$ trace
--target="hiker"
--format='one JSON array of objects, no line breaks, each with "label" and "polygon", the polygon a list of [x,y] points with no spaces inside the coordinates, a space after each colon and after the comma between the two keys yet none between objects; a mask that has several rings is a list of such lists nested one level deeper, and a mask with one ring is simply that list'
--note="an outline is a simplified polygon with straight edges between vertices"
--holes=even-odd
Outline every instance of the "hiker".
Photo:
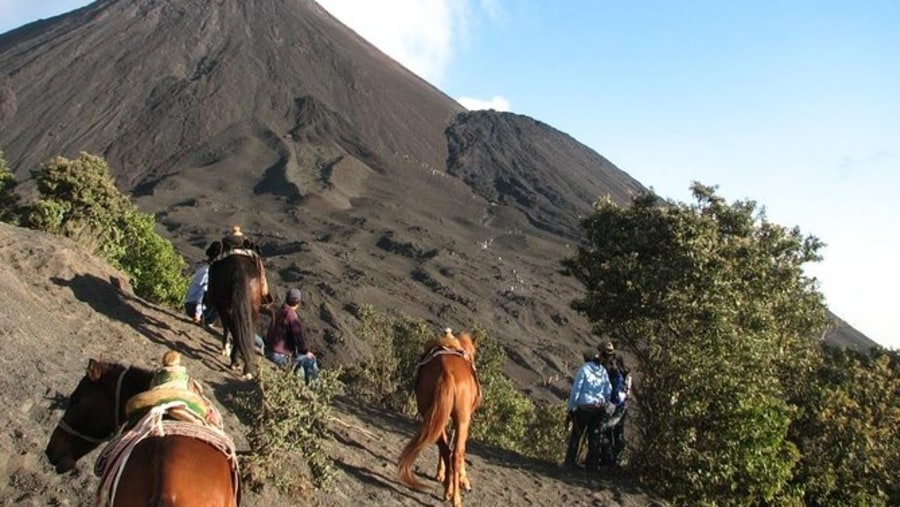
[{"label": "hiker", "polygon": [[[573,427],[577,425],[581,427],[583,432],[587,432],[588,448],[586,467],[590,470],[595,470],[599,468],[600,454],[600,433],[601,425],[607,417],[610,405],[608,401],[611,390],[609,378],[606,370],[600,363],[599,355],[593,354],[578,370],[574,378],[567,405],[568,416],[571,418]],[[574,467],[579,448],[581,435],[573,430],[569,439],[564,466],[570,468]]]},{"label": "hiker", "polygon": [[308,347],[307,331],[297,312],[303,295],[299,289],[293,288],[288,291],[285,298],[285,302],[276,312],[263,343],[258,343],[262,340],[257,339],[257,345],[263,345],[265,357],[277,365],[285,368],[290,367],[299,375],[302,370],[307,385],[318,378],[319,369],[316,357]]},{"label": "hiker", "polygon": [[205,262],[201,262],[193,275],[186,294],[184,304],[184,309],[187,316],[192,319],[195,324],[202,325],[209,325],[216,320],[217,314],[214,308],[205,303],[205,298],[208,287],[208,282],[209,264]]},{"label": "hiker", "polygon": [[[578,419],[574,417],[574,412],[567,412],[566,423],[570,430],[569,439],[569,448],[575,449],[570,453],[567,449],[567,455],[564,462],[564,466],[568,468],[574,468],[576,464],[577,455],[580,448],[584,433],[585,428]],[[583,364],[591,361],[597,357],[598,353],[594,348],[586,350],[583,354]],[[573,446],[572,442],[576,442]]]},{"label": "hiker", "polygon": [[623,358],[615,353],[615,344],[609,340],[599,346],[601,363],[607,371],[611,385],[609,401],[616,405],[616,410],[611,416],[610,420],[604,429],[604,441],[609,442],[609,449],[603,449],[601,460],[601,465],[613,465],[617,464],[625,447],[624,432],[624,427],[627,410],[627,401],[630,395],[631,387],[631,374],[625,366]]}]

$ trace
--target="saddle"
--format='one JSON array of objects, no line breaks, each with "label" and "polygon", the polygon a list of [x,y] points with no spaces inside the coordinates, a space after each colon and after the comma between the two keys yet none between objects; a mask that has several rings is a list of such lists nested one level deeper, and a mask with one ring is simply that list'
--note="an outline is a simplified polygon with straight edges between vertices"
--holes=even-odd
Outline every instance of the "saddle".
[{"label": "saddle", "polygon": [[[206,424],[198,424],[196,418],[189,422],[167,418],[179,413],[188,415],[192,410],[187,410],[185,401],[177,400],[168,402],[159,402],[145,410],[132,426],[123,428],[118,435],[102,450],[95,463],[94,472],[102,481],[95,498],[95,505],[102,507],[110,507],[115,497],[120,477],[135,447],[144,440],[151,437],[160,437],[168,435],[179,435],[197,439],[207,443],[217,449],[225,455],[231,465],[232,483],[238,506],[241,493],[239,469],[234,441],[222,429],[220,416],[218,426]],[[147,391],[132,398],[129,403],[142,394],[155,392]]]},{"label": "saddle", "polygon": [[177,379],[162,383],[151,389],[132,396],[127,402],[125,408],[126,418],[132,420],[140,417],[155,407],[164,406],[168,407],[164,414],[170,419],[223,429],[222,416],[213,404],[202,393],[202,387],[195,379]]}]

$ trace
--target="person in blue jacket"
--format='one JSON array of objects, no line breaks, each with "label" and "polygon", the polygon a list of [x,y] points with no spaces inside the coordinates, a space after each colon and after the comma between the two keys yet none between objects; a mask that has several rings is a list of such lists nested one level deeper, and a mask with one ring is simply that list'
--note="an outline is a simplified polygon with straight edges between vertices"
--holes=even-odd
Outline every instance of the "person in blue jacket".
[{"label": "person in blue jacket", "polygon": [[[579,426],[587,433],[588,447],[588,452],[586,460],[586,467],[591,470],[595,470],[599,467],[600,455],[601,426],[607,415],[611,386],[608,373],[601,363],[599,356],[595,355],[583,364],[576,373],[570,393],[567,406],[568,412],[574,426]],[[581,432],[573,431],[570,435],[564,465],[569,468],[574,467],[580,443]]]}]

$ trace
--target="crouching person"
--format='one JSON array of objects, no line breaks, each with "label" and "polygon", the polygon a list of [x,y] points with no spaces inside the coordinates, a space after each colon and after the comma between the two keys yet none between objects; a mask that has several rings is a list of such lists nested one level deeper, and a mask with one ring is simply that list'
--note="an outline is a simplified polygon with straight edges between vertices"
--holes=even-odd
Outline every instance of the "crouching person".
[{"label": "crouching person", "polygon": [[299,289],[294,288],[288,291],[285,302],[275,313],[272,323],[269,328],[263,345],[265,357],[280,367],[294,369],[298,375],[302,373],[307,384],[312,383],[318,378],[319,370],[315,354],[309,349],[306,329],[297,312],[300,305],[302,293]]},{"label": "crouching person", "polygon": [[[586,467],[590,470],[598,469],[600,461],[601,431],[602,423],[607,419],[607,401],[610,395],[611,387],[607,371],[602,365],[599,357],[595,356],[583,364],[576,373],[568,400],[567,409],[572,420],[573,427],[580,427],[587,434],[588,450],[586,461]],[[572,431],[569,439],[564,466],[571,468],[575,467],[580,443],[581,432]]]}]

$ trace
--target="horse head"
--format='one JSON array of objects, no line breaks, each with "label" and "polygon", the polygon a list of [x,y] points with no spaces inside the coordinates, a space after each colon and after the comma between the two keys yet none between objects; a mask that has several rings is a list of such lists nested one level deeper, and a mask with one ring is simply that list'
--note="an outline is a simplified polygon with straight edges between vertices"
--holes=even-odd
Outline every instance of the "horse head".
[{"label": "horse head", "polygon": [[65,413],[52,433],[45,452],[49,460],[59,474],[71,470],[79,459],[93,450],[115,434],[123,420],[122,414],[125,401],[140,387],[135,387],[135,379],[126,380],[126,376],[135,377],[139,386],[142,382],[144,390],[150,383],[151,372],[91,359],[84,376],[70,396]]}]

